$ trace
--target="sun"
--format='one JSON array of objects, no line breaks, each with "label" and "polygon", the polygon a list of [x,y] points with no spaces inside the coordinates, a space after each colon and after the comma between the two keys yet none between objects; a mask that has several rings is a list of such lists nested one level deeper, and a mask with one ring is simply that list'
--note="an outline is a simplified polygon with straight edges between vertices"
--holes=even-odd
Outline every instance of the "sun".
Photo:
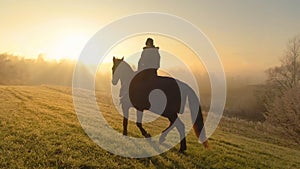
[{"label": "sun", "polygon": [[77,60],[80,54],[81,50],[82,50],[89,39],[90,37],[84,34],[75,33],[71,34],[70,33],[66,35],[61,37],[57,42],[57,43],[53,45],[52,50],[46,54],[46,57],[50,59],[60,60],[62,59],[66,59]]}]

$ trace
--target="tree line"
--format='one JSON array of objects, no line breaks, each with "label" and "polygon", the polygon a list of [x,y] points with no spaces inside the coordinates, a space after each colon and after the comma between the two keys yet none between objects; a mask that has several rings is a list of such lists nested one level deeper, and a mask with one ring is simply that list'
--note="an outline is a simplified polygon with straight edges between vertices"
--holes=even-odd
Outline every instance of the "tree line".
[{"label": "tree line", "polygon": [[23,57],[20,57],[9,54],[3,53],[5,54],[0,54],[0,84],[5,85],[39,85],[44,84],[67,85],[71,85],[73,71],[75,64],[73,61],[67,60],[62,60],[58,62],[56,61],[45,61],[41,54],[37,59],[27,59]]}]

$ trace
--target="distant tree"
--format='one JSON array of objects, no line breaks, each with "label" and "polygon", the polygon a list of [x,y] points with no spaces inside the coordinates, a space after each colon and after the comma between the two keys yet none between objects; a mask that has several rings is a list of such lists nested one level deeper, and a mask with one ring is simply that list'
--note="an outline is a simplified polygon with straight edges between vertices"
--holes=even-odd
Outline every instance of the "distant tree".
[{"label": "distant tree", "polygon": [[14,66],[11,59],[15,59],[13,58],[9,58],[11,57],[7,54],[1,54],[0,57],[0,84],[9,84],[12,80],[16,70],[15,65]]},{"label": "distant tree", "polygon": [[276,97],[273,101],[268,107],[268,111],[267,122],[272,125],[281,128],[286,137],[293,139],[297,142],[300,143],[300,107],[300,87],[295,87],[288,90],[280,97]]},{"label": "distant tree", "polygon": [[44,63],[45,62],[44,55],[43,54],[39,54],[36,61],[39,63]]},{"label": "distant tree", "polygon": [[281,64],[272,68],[269,68],[266,72],[268,76],[264,100],[265,108],[266,109],[265,116],[267,121],[273,125],[284,128],[286,132],[290,132],[295,133],[300,136],[300,115],[299,117],[300,111],[299,103],[300,99],[300,86],[299,88],[300,82],[300,36],[296,36],[289,40],[287,44],[286,50],[283,57],[280,61]]},{"label": "distant tree", "polygon": [[300,51],[300,36],[296,36],[289,41],[287,45],[287,49],[285,53],[285,55],[281,60],[281,65],[267,70],[268,77],[268,82],[269,84],[273,84],[275,88],[281,92],[285,91],[298,85],[299,84],[300,76],[300,63],[299,59]]}]

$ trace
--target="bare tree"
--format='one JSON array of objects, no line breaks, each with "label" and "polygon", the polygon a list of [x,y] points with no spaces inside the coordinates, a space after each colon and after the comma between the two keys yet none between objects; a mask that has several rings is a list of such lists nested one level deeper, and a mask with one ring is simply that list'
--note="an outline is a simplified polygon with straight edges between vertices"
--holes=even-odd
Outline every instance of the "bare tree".
[{"label": "bare tree", "polygon": [[278,126],[284,129],[286,133],[294,133],[298,136],[300,135],[299,130],[300,126],[299,121],[300,108],[297,102],[300,98],[300,60],[300,36],[296,36],[288,41],[285,53],[283,57],[280,61],[282,65],[271,68],[269,68],[266,72],[268,76],[264,100],[265,108],[266,110],[265,115],[267,122],[268,122],[275,126]]},{"label": "bare tree", "polygon": [[298,85],[300,80],[300,60],[299,62],[300,56],[300,35],[289,40],[284,57],[279,61],[281,61],[281,65],[267,70],[268,78],[267,83],[272,86],[275,90],[278,90],[282,95],[284,91],[285,91],[290,89]]}]

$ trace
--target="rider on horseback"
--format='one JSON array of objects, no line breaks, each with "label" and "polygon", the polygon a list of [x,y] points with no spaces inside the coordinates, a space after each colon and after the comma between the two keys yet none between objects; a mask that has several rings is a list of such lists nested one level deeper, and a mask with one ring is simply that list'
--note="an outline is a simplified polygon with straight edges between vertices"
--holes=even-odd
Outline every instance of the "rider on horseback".
[{"label": "rider on horseback", "polygon": [[159,47],[155,47],[154,44],[154,43],[152,38],[148,38],[146,41],[145,45],[146,45],[143,49],[143,51],[141,55],[141,57],[138,63],[138,72],[142,72],[143,76],[148,77],[153,77],[157,76],[157,69],[159,69],[160,65],[160,60]]}]

